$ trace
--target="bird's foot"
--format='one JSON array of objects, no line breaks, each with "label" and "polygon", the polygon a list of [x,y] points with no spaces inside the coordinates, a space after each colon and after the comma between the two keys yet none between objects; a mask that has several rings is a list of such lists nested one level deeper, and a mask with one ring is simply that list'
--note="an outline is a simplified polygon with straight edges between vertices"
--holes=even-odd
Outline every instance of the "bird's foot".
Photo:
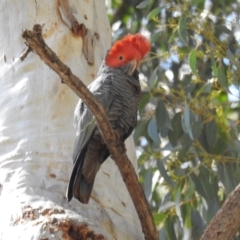
[{"label": "bird's foot", "polygon": [[120,133],[116,130],[113,130],[115,135],[116,141],[116,142],[120,141],[121,135],[120,137]]},{"label": "bird's foot", "polygon": [[120,151],[122,155],[126,155],[127,150],[124,142],[119,141],[117,144],[117,147],[119,151]]},{"label": "bird's foot", "polygon": [[118,131],[116,130],[114,130],[114,132],[116,140],[116,146],[123,156],[124,154],[125,156],[127,149],[126,151],[126,147],[124,143],[121,139],[121,137]]},{"label": "bird's foot", "polygon": [[[120,134],[117,130],[113,130],[115,135],[115,139],[116,147],[123,156],[126,155],[126,147],[124,143],[121,139],[121,135]],[[109,156],[113,159],[114,159],[112,155]]]}]

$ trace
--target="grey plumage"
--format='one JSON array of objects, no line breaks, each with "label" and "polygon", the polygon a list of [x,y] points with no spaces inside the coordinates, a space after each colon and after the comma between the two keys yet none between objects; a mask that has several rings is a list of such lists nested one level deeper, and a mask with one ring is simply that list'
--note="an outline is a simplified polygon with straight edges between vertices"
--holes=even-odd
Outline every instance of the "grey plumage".
[{"label": "grey plumage", "polygon": [[[88,88],[102,105],[106,112],[108,118],[114,130],[118,132],[120,136],[120,140],[123,141],[132,133],[137,121],[137,112],[141,91],[138,77],[138,73],[136,70],[129,76],[129,71],[132,66],[130,64],[117,68],[112,68],[107,66],[103,63],[100,69],[98,78],[90,84]],[[70,201],[73,196],[83,203],[88,203],[93,186],[95,177],[102,163],[106,160],[109,155],[109,152],[96,125],[94,117],[86,105],[80,100],[76,108],[75,113],[74,123],[76,130],[76,138],[73,153],[73,161],[74,167],[70,179],[67,192],[68,201]]]}]

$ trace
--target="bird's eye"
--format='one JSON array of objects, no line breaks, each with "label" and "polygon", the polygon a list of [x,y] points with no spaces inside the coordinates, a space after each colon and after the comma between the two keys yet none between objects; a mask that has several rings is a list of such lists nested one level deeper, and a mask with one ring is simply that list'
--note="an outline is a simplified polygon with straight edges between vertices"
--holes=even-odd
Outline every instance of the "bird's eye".
[{"label": "bird's eye", "polygon": [[123,56],[119,56],[119,60],[123,60]]}]

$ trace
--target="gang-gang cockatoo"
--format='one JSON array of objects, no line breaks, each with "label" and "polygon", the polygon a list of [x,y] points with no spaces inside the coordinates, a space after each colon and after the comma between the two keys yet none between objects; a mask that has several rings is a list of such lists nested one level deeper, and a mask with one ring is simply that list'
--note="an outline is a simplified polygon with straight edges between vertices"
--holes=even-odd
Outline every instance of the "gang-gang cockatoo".
[{"label": "gang-gang cockatoo", "polygon": [[[119,141],[124,142],[132,132],[137,122],[137,114],[141,91],[138,74],[138,67],[140,62],[150,49],[150,43],[145,37],[139,34],[131,35],[129,34],[121,40],[116,42],[107,53],[105,58],[99,71],[98,78],[91,83],[88,88],[99,102],[100,102],[105,110],[111,125],[114,130]],[[109,151],[103,140],[100,132],[96,124],[95,118],[90,110],[83,101],[79,100],[75,112],[75,116],[76,138],[73,153],[73,161],[74,165],[67,190],[67,197],[69,201],[74,197],[83,203],[88,203],[94,183],[95,177],[101,165],[109,156]]]}]

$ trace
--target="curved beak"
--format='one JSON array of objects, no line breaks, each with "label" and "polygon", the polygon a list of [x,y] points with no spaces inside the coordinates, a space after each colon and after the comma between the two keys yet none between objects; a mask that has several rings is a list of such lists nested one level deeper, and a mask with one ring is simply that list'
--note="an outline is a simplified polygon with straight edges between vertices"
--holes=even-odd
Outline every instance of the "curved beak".
[{"label": "curved beak", "polygon": [[132,75],[135,70],[137,69],[139,64],[138,63],[136,59],[134,59],[128,63],[129,67],[128,72],[129,75]]}]

